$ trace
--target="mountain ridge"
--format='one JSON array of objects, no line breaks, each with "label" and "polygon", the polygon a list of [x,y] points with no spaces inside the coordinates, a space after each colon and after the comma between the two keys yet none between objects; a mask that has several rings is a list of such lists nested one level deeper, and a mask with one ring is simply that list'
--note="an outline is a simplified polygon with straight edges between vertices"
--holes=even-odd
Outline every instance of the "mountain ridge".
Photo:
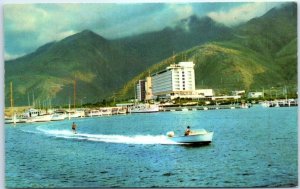
[{"label": "mountain ridge", "polygon": [[[222,50],[227,51],[231,49],[242,52],[241,58],[235,55],[231,57],[225,53],[227,57],[226,61],[234,63],[228,65],[234,68],[243,60],[250,61],[252,55],[254,60],[251,64],[259,63],[268,71],[270,79],[265,78],[262,73],[255,77],[262,78],[266,81],[273,80],[281,84],[284,73],[289,73],[290,77],[285,78],[286,82],[294,81],[295,72],[286,65],[291,65],[295,67],[297,44],[291,41],[297,37],[295,22],[285,23],[288,29],[282,30],[283,34],[277,34],[283,37],[285,32],[293,32],[283,40],[279,40],[279,45],[269,41],[268,36],[253,34],[253,22],[257,22],[261,28],[265,15],[244,25],[245,29],[241,26],[230,28],[216,22],[209,18],[200,18],[193,16],[181,21],[191,25],[187,27],[179,23],[175,28],[165,28],[161,31],[151,32],[125,38],[109,40],[89,30],[85,30],[61,40],[45,44],[32,53],[17,59],[5,62],[5,82],[6,86],[5,93],[6,105],[9,105],[9,91],[7,87],[10,81],[14,81],[15,104],[24,105],[28,104],[27,100],[34,92],[35,100],[42,101],[46,99],[52,99],[52,104],[68,104],[73,95],[73,83],[76,78],[77,90],[77,104],[83,101],[92,103],[102,101],[118,94],[122,98],[132,98],[132,93],[121,91],[135,78],[146,71],[149,75],[149,68],[157,64],[161,65],[164,60],[169,60],[174,55],[178,61],[181,57],[203,56],[198,60],[205,61],[200,65],[209,65],[211,61],[222,62],[222,57],[217,54],[212,58],[198,52],[193,55],[188,56],[194,48],[207,49],[211,48],[222,55]],[[219,88],[220,86],[213,78],[207,79],[203,78],[204,73],[197,69],[196,81],[205,84],[211,88]],[[295,16],[288,14],[279,9],[274,11],[284,16],[280,19],[280,23]],[[276,52],[265,50],[266,44],[273,44]],[[252,73],[249,67],[243,71],[244,75]],[[263,86],[263,82],[258,79],[252,79]],[[277,75],[283,68],[285,69],[281,76]],[[222,67],[216,64],[215,72]],[[288,4],[293,8],[297,4]],[[247,85],[243,82],[240,88]],[[278,62],[279,58],[285,62]],[[282,31],[277,27],[273,27],[277,30]],[[269,39],[273,40],[274,36]]]}]

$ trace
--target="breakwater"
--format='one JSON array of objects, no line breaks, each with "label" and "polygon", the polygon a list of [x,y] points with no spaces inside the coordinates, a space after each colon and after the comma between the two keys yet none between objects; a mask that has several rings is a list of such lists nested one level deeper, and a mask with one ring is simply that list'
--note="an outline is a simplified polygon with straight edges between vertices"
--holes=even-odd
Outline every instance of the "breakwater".
[{"label": "breakwater", "polygon": [[207,110],[211,110],[228,109],[238,109],[245,108],[249,108],[252,106],[244,105],[238,105],[232,104],[234,105],[219,105],[201,106],[187,106],[169,107],[162,107],[161,106],[160,111],[190,111]]}]

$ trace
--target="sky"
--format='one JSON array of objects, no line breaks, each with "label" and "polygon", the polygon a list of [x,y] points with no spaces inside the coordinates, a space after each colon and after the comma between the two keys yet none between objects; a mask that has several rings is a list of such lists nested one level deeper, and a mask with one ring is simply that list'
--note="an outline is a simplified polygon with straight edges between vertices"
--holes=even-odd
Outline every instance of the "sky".
[{"label": "sky", "polygon": [[8,2],[3,4],[3,20],[4,42],[4,59],[7,60],[16,58],[35,51],[39,47],[49,42],[58,41],[66,37],[87,29],[91,30],[107,39],[114,39],[147,32],[160,30],[166,27],[172,27],[179,21],[192,15],[197,15],[198,17],[209,16],[214,20],[228,26],[232,27],[242,22],[245,22],[255,17],[261,16],[272,8],[280,6],[283,2],[205,2],[207,3],[193,2],[188,3],[180,2],[163,2],[155,3],[151,2],[143,3],[138,2],[116,3],[28,3],[21,3],[11,4]]}]

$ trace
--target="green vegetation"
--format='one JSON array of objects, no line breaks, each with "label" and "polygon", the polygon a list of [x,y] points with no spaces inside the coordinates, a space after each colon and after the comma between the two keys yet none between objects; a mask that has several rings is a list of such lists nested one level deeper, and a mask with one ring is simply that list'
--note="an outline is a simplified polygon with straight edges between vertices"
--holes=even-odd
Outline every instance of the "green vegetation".
[{"label": "green vegetation", "polygon": [[[257,91],[266,88],[287,86],[291,87],[297,85],[297,3],[288,3],[279,9],[273,9],[261,17],[253,19],[248,22],[234,28],[229,28],[215,22],[208,17],[200,18],[193,16],[178,23],[177,27],[163,29],[163,30],[115,40],[108,40],[90,31],[86,30],[57,42],[49,43],[41,47],[34,52],[18,59],[5,62],[5,105],[9,107],[9,82],[13,81],[14,101],[16,106],[32,104],[33,98],[37,101],[42,102],[51,100],[53,105],[64,105],[73,104],[74,79],[76,82],[76,105],[103,103],[103,98],[107,102],[127,100],[134,97],[133,85],[140,79],[144,79],[148,75],[163,69],[171,63],[188,60],[195,62],[196,88],[213,88],[220,94],[235,90]],[[189,30],[182,26],[188,26]]]},{"label": "green vegetation", "polygon": [[[297,11],[296,4],[290,3],[280,9],[273,9],[263,16],[252,20],[234,29],[234,37],[226,41],[218,42],[210,42],[181,52],[175,55],[175,62],[183,61],[187,60],[195,63],[196,88],[214,88],[218,95],[225,94],[230,94],[231,90],[261,91],[265,88],[288,86],[293,89],[290,97],[295,96],[297,90],[295,87],[297,84],[297,36],[296,28],[297,28],[296,20]],[[126,84],[120,93],[127,97],[132,97],[133,92],[133,84],[145,77],[147,73],[152,73],[159,69],[163,69],[172,63],[172,57],[151,67]]]}]

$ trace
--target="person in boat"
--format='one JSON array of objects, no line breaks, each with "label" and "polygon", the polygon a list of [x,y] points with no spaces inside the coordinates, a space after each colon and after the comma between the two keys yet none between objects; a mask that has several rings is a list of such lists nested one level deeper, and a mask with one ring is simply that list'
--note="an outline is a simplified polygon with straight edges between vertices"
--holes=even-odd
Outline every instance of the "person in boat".
[{"label": "person in boat", "polygon": [[187,130],[186,128],[184,135],[186,136],[190,135],[191,132],[190,127],[191,126],[187,126]]},{"label": "person in boat", "polygon": [[74,134],[78,133],[76,132],[77,126],[74,121],[72,125],[72,130]]}]

